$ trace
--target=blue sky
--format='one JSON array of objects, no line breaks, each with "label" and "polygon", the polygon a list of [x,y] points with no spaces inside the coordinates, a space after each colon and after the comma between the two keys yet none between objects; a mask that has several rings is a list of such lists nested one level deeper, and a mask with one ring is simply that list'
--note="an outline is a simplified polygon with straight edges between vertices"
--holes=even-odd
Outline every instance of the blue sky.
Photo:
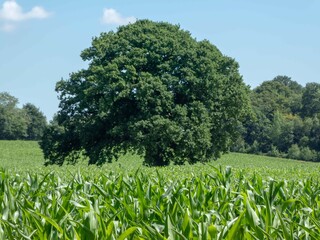
[{"label": "blue sky", "polygon": [[11,0],[5,1],[0,1],[0,92],[8,92],[19,99],[21,105],[29,102],[35,104],[50,120],[58,108],[57,94],[54,90],[56,82],[62,78],[68,78],[70,73],[86,67],[86,63],[81,60],[79,56],[82,50],[90,46],[92,37],[97,36],[104,31],[116,30],[117,26],[139,19],[148,19],[156,21],[164,21],[179,25],[184,29],[190,31],[197,40],[207,39],[221,50],[224,54],[236,59],[240,65],[240,72],[245,82],[253,88],[266,80],[270,80],[278,75],[286,75],[303,85],[308,82],[320,82],[319,71],[320,65],[320,1],[314,0],[303,1],[299,0],[266,1],[242,0],[163,0],[159,1],[151,0],[77,0],[60,1],[52,0]]}]

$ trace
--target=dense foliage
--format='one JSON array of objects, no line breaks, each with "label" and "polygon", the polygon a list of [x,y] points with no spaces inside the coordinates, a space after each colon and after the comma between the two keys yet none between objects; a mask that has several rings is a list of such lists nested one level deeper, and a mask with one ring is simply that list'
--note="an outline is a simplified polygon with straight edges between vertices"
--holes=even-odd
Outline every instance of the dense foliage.
[{"label": "dense foliage", "polygon": [[304,88],[300,85],[286,76],[278,76],[270,81],[265,81],[251,92],[252,105],[254,114],[243,123],[242,132],[242,138],[238,139],[234,150],[244,152],[266,154],[273,156],[279,156],[310,161],[320,161],[320,83],[308,83]]},{"label": "dense foliage", "polygon": [[181,30],[179,26],[142,20],[130,25],[120,27],[116,32],[103,33],[92,40],[92,46],[81,53],[82,60],[89,61],[89,68],[71,74],[69,79],[59,81],[56,86],[60,99],[60,108],[56,122],[48,128],[41,145],[49,164],[63,164],[66,160],[74,162],[82,154],[87,155],[90,164],[101,164],[116,158],[124,152],[132,150],[143,156],[146,164],[154,166],[168,165],[171,161],[176,164],[205,162],[227,151],[237,134],[237,127],[248,108],[247,88],[238,72],[238,64],[231,58],[224,56],[217,48],[207,41],[196,41],[187,31]]},{"label": "dense foliage", "polygon": [[8,140],[25,139],[30,140],[40,140],[46,127],[46,119],[42,112],[36,107],[30,103],[25,104],[21,109],[17,107],[18,99],[5,92],[0,92],[0,139],[3,140],[5,139]]},{"label": "dense foliage", "polygon": [[0,224],[0,239],[138,239],[297,239],[317,239],[320,233],[320,219],[319,196],[319,184],[314,182],[310,179],[292,182],[269,180],[265,181],[256,175],[248,179],[242,175],[235,177],[229,167],[225,170],[212,168],[212,174],[194,177],[188,180],[170,182],[161,173],[156,177],[151,177],[145,174],[125,175],[111,172],[93,179],[89,179],[78,172],[70,182],[61,182],[53,173],[43,176],[36,174],[29,174],[26,179],[19,176],[11,176],[0,169],[0,197],[1,201],[0,210],[2,214]]}]

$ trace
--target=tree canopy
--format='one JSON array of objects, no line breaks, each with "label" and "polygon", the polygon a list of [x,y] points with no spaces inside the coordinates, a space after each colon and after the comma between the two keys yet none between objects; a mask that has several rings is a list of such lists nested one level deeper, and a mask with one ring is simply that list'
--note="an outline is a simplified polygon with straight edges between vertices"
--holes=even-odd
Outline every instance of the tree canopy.
[{"label": "tree canopy", "polygon": [[272,80],[268,81],[264,81],[261,85],[253,89],[252,96],[252,102],[253,106],[261,111],[266,116],[270,119],[274,118],[273,117],[274,113],[278,111],[282,113],[298,113],[301,108],[301,96],[304,88],[295,81],[291,80],[291,78],[287,76],[277,76]]},{"label": "tree canopy", "polygon": [[5,92],[1,92],[0,95],[0,139],[9,139],[7,140],[20,139],[26,137],[27,122],[25,118],[24,117],[23,111],[17,107],[18,101],[18,99],[10,95],[9,93]]},{"label": "tree canopy", "polygon": [[313,82],[311,83],[307,83],[305,89],[305,90],[302,96],[302,115],[306,117],[310,117],[315,116],[315,115],[320,113],[320,84],[318,83]]},{"label": "tree canopy", "polygon": [[154,166],[168,165],[172,161],[176,164],[203,162],[219,157],[221,153],[226,152],[237,134],[237,127],[242,117],[248,112],[248,91],[238,71],[238,63],[233,59],[224,55],[207,40],[199,41],[193,38],[190,33],[168,23],[140,20],[133,24],[119,27],[116,32],[103,33],[92,40],[92,45],[81,53],[82,60],[90,62],[88,68],[70,74],[70,79],[63,79],[56,84],[56,90],[59,94],[60,104],[56,122],[47,129],[41,145],[48,164],[62,164],[66,161],[76,161],[79,154],[87,156],[90,164],[100,164],[114,159],[124,152],[133,151],[143,156],[146,164]]},{"label": "tree canopy", "polygon": [[303,87],[289,77],[285,76],[278,76],[270,81],[265,81],[251,92],[252,104],[254,114],[249,117],[243,122],[242,131],[242,138],[239,138],[233,150],[238,151],[259,154],[266,154],[272,156],[278,156],[310,161],[320,161],[320,84],[316,83],[308,83]]},{"label": "tree canopy", "polygon": [[0,140],[15,140],[19,139],[36,140],[40,140],[47,123],[45,117],[41,111],[36,107],[30,103],[25,104],[22,109],[18,107],[18,99],[6,92],[0,92]]},{"label": "tree canopy", "polygon": [[46,118],[40,110],[34,105],[30,103],[24,104],[22,110],[24,111],[26,120],[27,120],[27,129],[26,131],[27,135],[26,139],[29,140],[40,140],[43,135],[45,129],[47,125],[47,121]]}]

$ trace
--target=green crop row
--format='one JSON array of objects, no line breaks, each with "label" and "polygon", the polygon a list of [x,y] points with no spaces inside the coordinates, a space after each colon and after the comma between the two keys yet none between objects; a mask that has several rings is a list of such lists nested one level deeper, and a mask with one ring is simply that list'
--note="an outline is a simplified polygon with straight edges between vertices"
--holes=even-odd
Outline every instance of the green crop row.
[{"label": "green crop row", "polygon": [[208,166],[212,172],[180,180],[168,180],[167,176],[157,171],[152,175],[140,171],[130,174],[110,172],[93,177],[86,176],[78,172],[68,181],[61,180],[58,175],[53,172],[44,175],[37,173],[30,173],[25,176],[8,174],[6,170],[0,170],[0,239],[319,239],[320,229],[320,194],[319,182],[311,178],[298,181],[275,180],[271,179],[264,180],[258,174],[254,174],[247,178],[241,170],[238,174],[233,174],[230,167],[224,168],[217,168],[213,166]]}]

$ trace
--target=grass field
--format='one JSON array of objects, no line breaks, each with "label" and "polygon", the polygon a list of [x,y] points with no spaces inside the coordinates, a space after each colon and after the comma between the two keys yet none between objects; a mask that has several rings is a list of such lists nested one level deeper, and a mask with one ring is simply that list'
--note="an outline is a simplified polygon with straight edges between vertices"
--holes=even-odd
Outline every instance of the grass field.
[{"label": "grass field", "polygon": [[220,160],[205,164],[149,168],[142,166],[142,161],[139,157],[130,155],[124,156],[117,162],[103,165],[102,167],[88,166],[83,161],[76,165],[60,167],[56,166],[44,167],[42,154],[37,142],[11,141],[0,141],[0,239],[320,239],[319,176],[320,165],[316,163],[233,153],[225,155]]},{"label": "grass field", "polygon": [[150,168],[142,166],[142,159],[137,156],[128,155],[120,158],[117,162],[106,164],[101,167],[92,166],[88,166],[85,161],[79,163],[74,166],[68,165],[62,167],[54,166],[44,167],[44,161],[42,153],[37,142],[29,141],[0,141],[0,166],[10,172],[24,174],[28,172],[47,173],[53,171],[61,175],[62,178],[71,177],[79,170],[89,176],[93,176],[110,171],[124,173],[134,173],[137,169],[148,174],[154,173],[156,168],[161,174],[165,174],[168,179],[182,179],[187,178],[201,174],[206,174],[212,171],[211,166],[224,168],[230,166],[233,172],[237,173],[241,171],[248,176],[257,173],[265,179],[272,178],[278,180],[284,179],[289,180],[301,180],[311,177],[315,179],[320,179],[320,164],[318,163],[284,159],[263,156],[234,153],[223,155],[221,159],[213,161],[208,164],[201,164],[178,166],[174,166],[155,168]]}]

